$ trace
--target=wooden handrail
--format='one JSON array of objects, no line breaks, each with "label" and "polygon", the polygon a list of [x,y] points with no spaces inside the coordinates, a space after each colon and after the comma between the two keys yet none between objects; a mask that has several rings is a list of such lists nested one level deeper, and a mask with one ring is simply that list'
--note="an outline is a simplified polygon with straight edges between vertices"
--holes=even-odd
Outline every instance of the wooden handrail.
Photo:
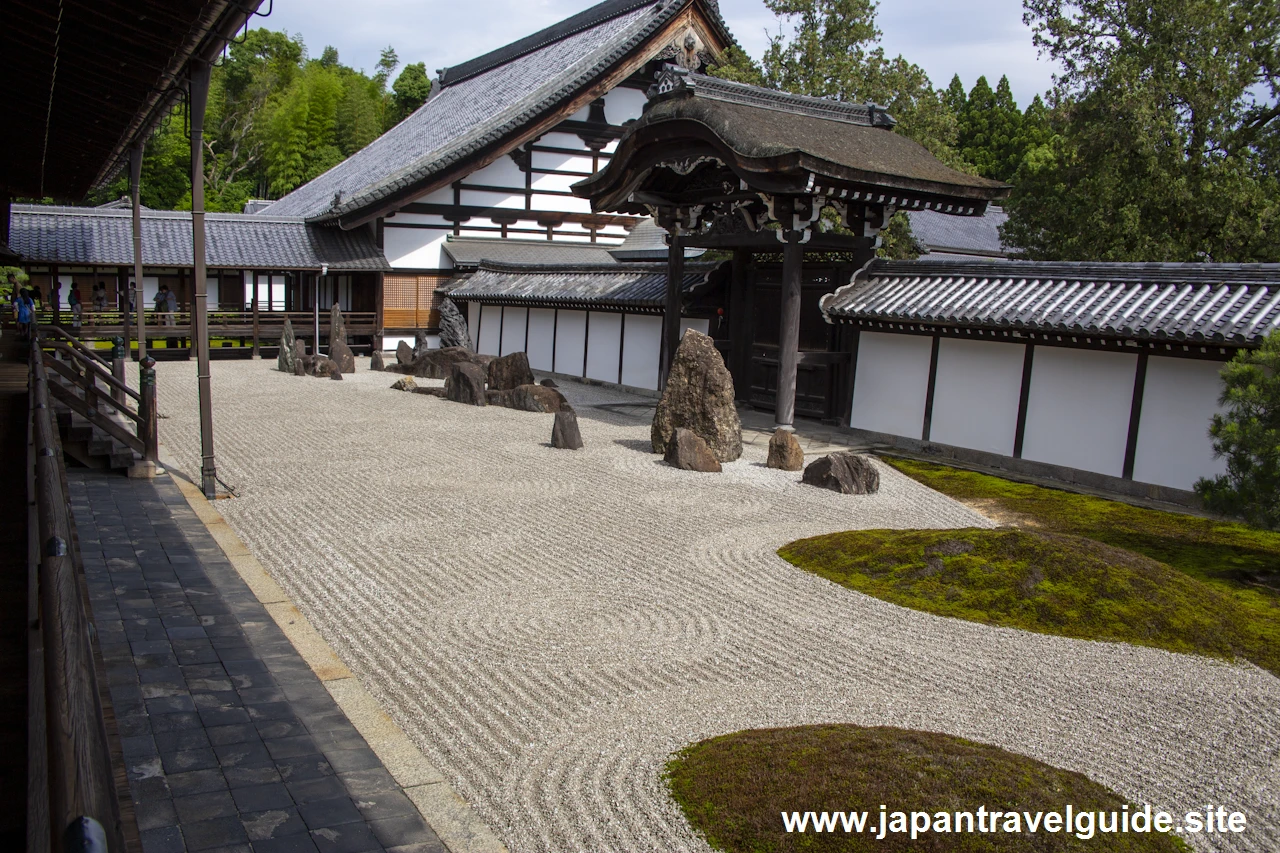
[{"label": "wooden handrail", "polygon": [[30,349],[30,430],[34,471],[30,479],[38,555],[39,638],[43,648],[42,671],[45,737],[42,744],[28,743],[47,772],[48,838],[40,841],[41,848],[63,849],[63,838],[101,831],[109,852],[124,853],[123,828],[91,637],[91,622],[81,591],[81,566],[64,479],[61,447],[50,408],[50,391],[57,386],[49,381],[39,340],[34,337]]},{"label": "wooden handrail", "polygon": [[82,342],[59,327],[47,327],[41,326],[41,333],[48,335],[56,335],[66,340],[64,345],[74,349],[84,356],[92,360],[109,371],[109,367],[105,359],[95,349],[85,346]]},{"label": "wooden handrail", "polygon": [[[120,392],[136,401],[140,400],[140,394],[115,377],[111,368],[104,366],[98,361],[86,359],[77,350],[60,342],[49,342],[49,346],[56,351],[66,354],[75,362],[83,365],[94,372],[98,378],[104,381],[109,389]],[[50,362],[50,366],[56,363],[56,360]],[[67,373],[62,375],[72,378]]]}]

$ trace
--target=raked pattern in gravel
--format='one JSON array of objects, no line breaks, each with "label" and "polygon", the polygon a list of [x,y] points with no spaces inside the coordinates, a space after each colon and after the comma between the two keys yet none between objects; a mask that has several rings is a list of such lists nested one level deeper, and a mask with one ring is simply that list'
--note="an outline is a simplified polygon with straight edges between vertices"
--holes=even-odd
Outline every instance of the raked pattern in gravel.
[{"label": "raked pattern in gravel", "polygon": [[[881,465],[882,488],[876,496],[843,496],[801,485],[798,476],[763,467],[763,441],[718,476],[676,471],[647,452],[648,423],[592,406],[628,399],[616,390],[561,383],[579,412],[586,450],[574,453],[549,447],[552,416],[460,405],[388,389],[397,376],[361,371],[339,382],[282,375],[267,361],[213,363],[218,471],[241,495],[217,507],[371,693],[515,853],[707,851],[667,793],[660,775],[671,752],[699,739],[747,728],[845,721],[940,731],[987,742],[1086,774],[1137,801],[1179,813],[1211,803],[1246,812],[1250,829],[1242,836],[1200,836],[1193,841],[1202,850],[1280,851],[1280,679],[1253,667],[1127,646],[1069,640],[933,617],[850,592],[790,566],[774,551],[795,538],[854,528],[940,528],[991,524],[971,511]],[[162,441],[185,472],[198,472],[199,448],[194,363],[163,363],[158,369]]]}]

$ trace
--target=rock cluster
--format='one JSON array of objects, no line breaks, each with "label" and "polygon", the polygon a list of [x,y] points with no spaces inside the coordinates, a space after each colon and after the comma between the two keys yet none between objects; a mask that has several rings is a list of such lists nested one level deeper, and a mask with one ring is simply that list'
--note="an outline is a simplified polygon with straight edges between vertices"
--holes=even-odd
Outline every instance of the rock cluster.
[{"label": "rock cluster", "polygon": [[770,439],[768,450],[767,467],[788,471],[800,471],[804,466],[804,453],[793,432],[779,427]]},{"label": "rock cluster", "polygon": [[699,435],[688,429],[679,426],[668,443],[664,458],[667,463],[680,469],[700,472],[717,473],[722,472],[722,467],[709,446]]},{"label": "rock cluster", "polygon": [[335,303],[331,310],[329,348],[328,357],[338,364],[341,373],[353,373],[355,369],[355,357],[346,340],[345,325],[339,305]]},{"label": "rock cluster", "polygon": [[486,396],[489,404],[518,410],[536,412],[557,412],[570,407],[565,397],[555,389],[533,384],[524,384],[510,390],[488,390]]},{"label": "rock cluster", "polygon": [[803,476],[804,483],[848,494],[873,494],[879,490],[879,476],[877,470],[867,457],[847,451],[829,455],[817,460],[806,467]]},{"label": "rock cluster", "polygon": [[698,435],[706,444],[718,462],[728,462],[740,458],[742,451],[741,424],[735,407],[733,380],[711,338],[691,328],[682,338],[652,424],[651,439],[654,452],[665,454],[678,428],[687,429]]},{"label": "rock cluster", "polygon": [[460,360],[452,365],[452,372],[445,380],[444,393],[446,398],[454,402],[482,406],[488,403],[485,386],[485,372],[479,365]]},{"label": "rock cluster", "polygon": [[397,365],[401,367],[411,367],[413,363],[413,350],[406,341],[402,340],[398,343],[396,353]]}]

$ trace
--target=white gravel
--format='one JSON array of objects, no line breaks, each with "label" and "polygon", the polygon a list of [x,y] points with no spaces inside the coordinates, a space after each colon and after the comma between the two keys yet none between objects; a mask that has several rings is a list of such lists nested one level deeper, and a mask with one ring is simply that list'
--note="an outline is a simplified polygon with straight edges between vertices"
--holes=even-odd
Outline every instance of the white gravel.
[{"label": "white gravel", "polygon": [[[855,528],[990,525],[974,512],[881,466],[882,489],[875,497],[842,496],[801,485],[798,475],[765,469],[761,441],[718,476],[676,471],[648,453],[648,423],[591,406],[628,399],[619,391],[562,383],[579,414],[586,450],[574,453],[549,447],[552,416],[460,405],[388,389],[397,376],[362,371],[339,382],[285,376],[263,361],[213,363],[218,472],[241,496],[218,504],[223,515],[373,695],[515,853],[706,851],[666,792],[660,774],[671,752],[700,739],[745,728],[840,722],[927,729],[973,738],[1086,774],[1137,801],[1178,813],[1216,803],[1248,815],[1245,835],[1197,837],[1203,850],[1280,850],[1280,680],[1257,668],[1121,645],[1075,641],[933,617],[850,592],[790,566],[774,550],[797,537]],[[194,362],[159,365],[161,438],[185,472],[199,471]]]}]

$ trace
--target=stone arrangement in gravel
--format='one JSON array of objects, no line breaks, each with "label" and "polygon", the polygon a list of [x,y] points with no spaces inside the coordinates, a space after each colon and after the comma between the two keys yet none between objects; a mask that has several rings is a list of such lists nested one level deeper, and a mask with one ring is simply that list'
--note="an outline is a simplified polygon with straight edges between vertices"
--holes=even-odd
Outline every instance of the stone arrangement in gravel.
[{"label": "stone arrangement in gravel", "polygon": [[688,429],[679,426],[668,443],[664,459],[669,465],[679,469],[705,473],[720,473],[723,467],[702,437]]},{"label": "stone arrangement in gravel", "polygon": [[700,436],[718,462],[732,462],[742,455],[742,435],[741,424],[735,405],[733,380],[712,338],[691,328],[682,336],[665,388],[657,406],[651,429],[651,440],[654,453],[665,455],[678,427],[688,429]]},{"label": "stone arrangement in gravel", "polygon": [[851,495],[862,495],[873,494],[878,491],[880,482],[878,471],[868,457],[851,452],[842,452],[828,455],[817,460],[806,467],[802,479],[803,483]]},{"label": "stone arrangement in gravel", "polygon": [[[1219,802],[1250,815],[1248,833],[1198,837],[1197,849],[1265,853],[1280,849],[1280,769],[1280,680],[1257,668],[1127,645],[1075,640],[938,617],[865,597],[789,565],[775,551],[795,539],[853,529],[991,527],[993,522],[872,460],[881,482],[876,494],[850,496],[804,485],[793,473],[767,468],[764,441],[751,444],[715,478],[675,470],[650,454],[650,424],[602,404],[651,402],[616,390],[563,382],[587,447],[570,455],[547,444],[547,420],[496,407],[434,406],[429,429],[420,424],[421,401],[388,389],[385,375],[357,371],[342,388],[294,381],[253,361],[226,361],[213,374],[221,469],[242,496],[218,504],[227,521],[382,706],[515,853],[709,851],[670,796],[661,774],[672,752],[706,738],[739,730],[842,722],[940,732],[990,744],[1086,775],[1137,802],[1180,813]],[[178,471],[199,472],[200,445],[195,362],[163,362],[156,368],[166,414],[160,436]],[[352,524],[333,525],[333,506],[358,507]]]},{"label": "stone arrangement in gravel", "polygon": [[285,374],[342,380],[344,374],[354,373],[356,369],[355,357],[346,340],[345,323],[339,306],[336,302],[330,312],[331,334],[327,355],[307,354],[304,342],[298,340],[289,318],[285,319],[277,360],[277,369]]},{"label": "stone arrangement in gravel", "polygon": [[773,434],[769,442],[768,450],[767,467],[787,471],[800,471],[804,466],[804,452],[792,431],[784,428],[778,428]]},{"label": "stone arrangement in gravel", "polygon": [[280,341],[277,362],[277,369],[287,374],[294,374],[296,362],[296,335],[292,326],[290,319],[286,316]]},{"label": "stone arrangement in gravel", "polygon": [[441,347],[459,347],[470,350],[474,350],[466,320],[457,306],[448,296],[441,301],[439,308],[439,338]]}]

